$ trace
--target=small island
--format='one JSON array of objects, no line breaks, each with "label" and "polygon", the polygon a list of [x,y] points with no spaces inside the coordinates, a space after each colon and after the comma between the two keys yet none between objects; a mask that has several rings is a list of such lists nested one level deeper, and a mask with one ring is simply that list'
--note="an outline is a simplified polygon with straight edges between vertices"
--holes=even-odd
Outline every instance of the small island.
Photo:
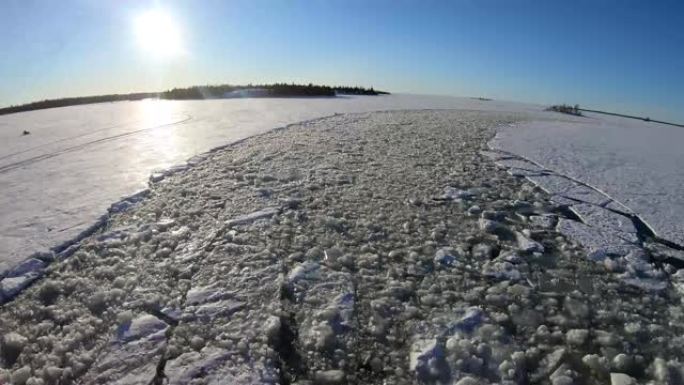
[{"label": "small island", "polygon": [[144,92],[124,94],[113,94],[43,100],[15,106],[0,108],[0,115],[43,109],[88,104],[123,101],[136,101],[145,99],[186,100],[241,98],[282,97],[335,97],[339,95],[376,95],[389,94],[389,92],[375,90],[373,87],[369,88],[362,87],[314,85],[310,83],[306,85],[298,84],[275,83],[260,85],[213,85],[195,86],[184,88],[175,88],[161,92]]}]

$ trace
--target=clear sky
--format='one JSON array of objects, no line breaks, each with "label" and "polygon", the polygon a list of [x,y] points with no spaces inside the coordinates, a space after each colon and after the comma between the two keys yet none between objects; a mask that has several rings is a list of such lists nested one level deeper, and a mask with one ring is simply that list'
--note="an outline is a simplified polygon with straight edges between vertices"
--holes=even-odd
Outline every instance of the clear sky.
[{"label": "clear sky", "polygon": [[[477,96],[541,103],[569,103],[684,122],[684,0],[596,0],[592,1],[456,0],[449,1],[367,0],[189,0],[185,1],[105,0],[1,0],[0,7],[0,106],[58,97],[157,90],[199,84],[289,81],[371,86],[397,92]],[[164,15],[164,22],[173,26],[160,37],[154,35],[155,21],[143,17],[151,12]]]}]

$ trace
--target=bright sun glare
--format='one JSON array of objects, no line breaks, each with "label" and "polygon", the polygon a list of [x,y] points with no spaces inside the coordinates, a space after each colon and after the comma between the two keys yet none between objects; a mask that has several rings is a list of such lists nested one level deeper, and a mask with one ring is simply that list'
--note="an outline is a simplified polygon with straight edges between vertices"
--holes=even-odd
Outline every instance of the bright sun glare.
[{"label": "bright sun glare", "polygon": [[138,16],[135,22],[136,35],[141,48],[147,52],[157,57],[166,56],[174,56],[182,53],[181,38],[179,28],[171,16],[162,10],[150,10]]}]

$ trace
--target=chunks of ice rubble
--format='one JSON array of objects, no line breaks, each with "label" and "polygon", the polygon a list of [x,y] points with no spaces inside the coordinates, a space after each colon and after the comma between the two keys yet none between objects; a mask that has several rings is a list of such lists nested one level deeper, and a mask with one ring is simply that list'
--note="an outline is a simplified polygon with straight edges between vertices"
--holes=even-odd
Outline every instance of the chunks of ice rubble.
[{"label": "chunks of ice rubble", "polygon": [[194,316],[204,319],[213,319],[219,316],[228,316],[244,308],[246,304],[244,302],[232,299],[227,299],[214,302],[212,302],[199,306],[194,309]]},{"label": "chunks of ice rubble", "polygon": [[484,188],[473,188],[466,190],[459,189],[452,187],[446,187],[442,196],[442,199],[452,200],[463,199],[470,199],[484,192]]},{"label": "chunks of ice rubble", "polygon": [[539,364],[538,368],[529,378],[534,382],[538,382],[544,380],[560,366],[565,358],[566,354],[566,348],[559,348],[550,353],[543,358]]},{"label": "chunks of ice rubble", "polygon": [[484,264],[482,272],[483,272],[483,275],[499,279],[506,280],[511,280],[513,281],[521,279],[521,274],[519,270],[515,268],[513,264],[507,261],[489,261]]},{"label": "chunks of ice rubble", "polygon": [[481,382],[474,378],[470,376],[465,376],[457,381],[456,383],[455,381],[455,385],[479,385],[482,383]]},{"label": "chunks of ice rubble", "polygon": [[11,299],[21,292],[25,288],[42,275],[47,263],[37,258],[30,258],[3,274],[4,278],[0,278],[0,304]]},{"label": "chunks of ice rubble", "polygon": [[562,233],[572,239],[582,244],[589,252],[587,256],[590,259],[596,261],[602,261],[610,255],[625,255],[638,247],[620,237],[617,233],[595,228],[576,221],[560,218],[558,222],[557,229]]},{"label": "chunks of ice rubble", "polygon": [[154,316],[153,315],[145,314],[121,325],[117,331],[117,335],[118,339],[125,342],[139,339],[145,337],[150,337],[154,334],[161,333],[163,336],[163,332],[168,328],[168,324]]},{"label": "chunks of ice rubble", "polygon": [[269,208],[265,208],[261,210],[247,214],[239,216],[230,220],[226,221],[225,224],[229,227],[249,224],[257,220],[270,218],[278,213],[278,208],[271,207]]},{"label": "chunks of ice rubble", "polygon": [[490,233],[493,233],[500,229],[502,226],[500,223],[489,219],[481,218],[478,221],[478,223],[480,230]]},{"label": "chunks of ice rubble", "polygon": [[154,183],[158,182],[162,180],[167,177],[179,172],[189,169],[189,164],[179,164],[181,165],[176,165],[164,170],[155,171],[150,175],[149,180]]},{"label": "chunks of ice rubble", "polygon": [[345,383],[345,373],[341,370],[328,370],[324,371],[319,371],[314,374],[314,380],[316,384],[327,385],[341,384]]},{"label": "chunks of ice rubble", "polygon": [[533,225],[546,229],[550,229],[554,227],[557,221],[557,217],[553,215],[532,215],[528,218]]},{"label": "chunks of ice rubble", "polygon": [[15,277],[6,277],[0,281],[0,304],[4,303],[14,297],[18,294],[25,288],[38,278],[39,278],[42,273],[36,272],[31,272],[21,276]]},{"label": "chunks of ice rubble", "polygon": [[226,290],[217,288],[213,285],[201,287],[190,289],[186,295],[186,308],[182,318],[186,320],[198,318],[209,319],[219,316],[228,316],[244,308],[245,302],[235,299],[236,292]]},{"label": "chunks of ice rubble", "polygon": [[0,341],[0,350],[5,361],[5,362],[12,366],[21,353],[28,342],[28,338],[25,337],[15,332],[10,332],[4,335],[3,335]]},{"label": "chunks of ice rubble", "polygon": [[23,385],[27,383],[31,375],[31,368],[28,366],[24,366],[20,368],[13,371],[11,375],[11,383],[18,385]]},{"label": "chunks of ice rubble", "polygon": [[611,373],[610,375],[611,385],[636,385],[637,381],[632,377],[626,374],[622,373]]},{"label": "chunks of ice rubble", "polygon": [[642,250],[634,249],[619,260],[624,267],[625,272],[620,275],[624,282],[632,286],[634,286],[646,291],[660,291],[665,289],[668,284],[665,278],[664,272],[648,261],[648,256]]},{"label": "chunks of ice rubble", "polygon": [[186,305],[197,305],[219,300],[234,296],[236,292],[232,291],[227,291],[223,289],[218,288],[214,285],[209,285],[207,286],[191,288],[186,295]]},{"label": "chunks of ice rubble", "polygon": [[5,274],[6,277],[16,277],[24,275],[28,273],[37,272],[41,270],[46,266],[45,262],[39,259],[35,258],[29,258],[12,269]]},{"label": "chunks of ice rubble", "polygon": [[175,221],[174,219],[170,218],[164,218],[160,220],[155,224],[157,228],[161,231],[165,231],[174,226],[176,222]]},{"label": "chunks of ice rubble", "polygon": [[589,331],[586,329],[572,329],[566,332],[566,340],[570,345],[579,346],[583,345],[587,339],[589,335]]},{"label": "chunks of ice rubble", "polygon": [[296,284],[298,281],[303,280],[313,279],[319,275],[320,264],[312,261],[307,261],[300,263],[291,270],[287,277],[288,284]]},{"label": "chunks of ice rubble", "polygon": [[536,252],[543,253],[545,248],[539,243],[530,239],[520,232],[515,232],[518,248],[522,251],[528,253],[532,253]]},{"label": "chunks of ice rubble", "polygon": [[671,278],[673,285],[680,293],[680,294],[684,295],[684,269],[679,269],[676,273],[672,274]]},{"label": "chunks of ice rubble", "polygon": [[434,263],[439,266],[452,266],[458,262],[461,257],[461,253],[460,253],[454,249],[449,247],[450,248],[440,248],[436,253],[434,259]]},{"label": "chunks of ice rubble", "polygon": [[109,207],[108,211],[111,213],[118,213],[126,211],[140,202],[148,196],[149,196],[150,191],[149,189],[145,189],[138,192],[119,201],[114,203]]},{"label": "chunks of ice rubble", "polygon": [[[149,314],[144,314],[132,320],[127,320],[122,324],[88,371],[81,379],[81,383],[105,383],[135,385],[146,385],[154,378],[157,372],[157,364],[162,357],[166,341],[165,333],[169,326],[161,320]],[[121,315],[125,319],[130,315]]]},{"label": "chunks of ice rubble", "polygon": [[433,379],[438,379],[449,375],[449,370],[445,360],[446,354],[444,346],[436,339],[422,339],[415,341],[412,345],[411,351],[409,359],[410,370],[414,372],[419,380],[426,381]]},{"label": "chunks of ice rubble", "polygon": [[477,329],[478,327],[482,325],[486,317],[484,311],[479,307],[470,307],[465,311],[464,315],[455,322],[450,325],[447,330],[447,335],[452,335],[456,333],[471,333]]},{"label": "chunks of ice rubble", "polygon": [[199,352],[194,352],[185,353],[167,362],[164,371],[170,385],[183,385],[193,383],[241,385],[256,384],[279,384],[278,370],[270,360],[255,360],[250,355],[242,356],[238,360],[233,352],[211,347],[206,347]]},{"label": "chunks of ice rubble", "polygon": [[666,281],[662,279],[658,279],[637,277],[624,277],[624,282],[632,286],[636,287],[645,291],[656,292],[666,289],[668,285]]}]

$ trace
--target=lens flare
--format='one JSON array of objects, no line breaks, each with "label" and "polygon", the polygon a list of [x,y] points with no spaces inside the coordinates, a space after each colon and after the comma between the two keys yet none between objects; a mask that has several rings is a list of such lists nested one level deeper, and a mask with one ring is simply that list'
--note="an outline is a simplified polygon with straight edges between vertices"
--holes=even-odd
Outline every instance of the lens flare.
[{"label": "lens flare", "polygon": [[170,56],[175,56],[182,53],[181,34],[177,24],[169,14],[161,10],[150,10],[138,16],[135,21],[135,30],[139,45],[144,51],[157,57]]}]

